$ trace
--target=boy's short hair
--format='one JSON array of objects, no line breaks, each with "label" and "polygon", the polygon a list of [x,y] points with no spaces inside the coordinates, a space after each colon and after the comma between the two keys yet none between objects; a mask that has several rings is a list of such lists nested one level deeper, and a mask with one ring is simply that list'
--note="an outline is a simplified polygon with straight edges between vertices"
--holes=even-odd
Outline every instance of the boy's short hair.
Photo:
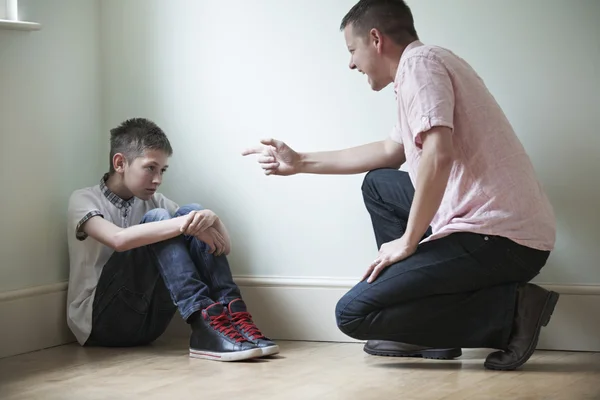
[{"label": "boy's short hair", "polygon": [[359,0],[343,18],[340,26],[340,30],[344,30],[348,25],[352,25],[355,35],[366,37],[371,29],[375,28],[392,39],[397,45],[403,45],[419,38],[415,28],[413,16],[409,6],[402,0]]},{"label": "boy's short hair", "polygon": [[163,130],[150,120],[143,118],[132,118],[123,122],[117,127],[111,130],[110,147],[110,174],[114,173],[113,158],[115,154],[120,153],[124,155],[128,163],[141,156],[145,150],[161,150],[171,156],[173,151],[169,141]]}]

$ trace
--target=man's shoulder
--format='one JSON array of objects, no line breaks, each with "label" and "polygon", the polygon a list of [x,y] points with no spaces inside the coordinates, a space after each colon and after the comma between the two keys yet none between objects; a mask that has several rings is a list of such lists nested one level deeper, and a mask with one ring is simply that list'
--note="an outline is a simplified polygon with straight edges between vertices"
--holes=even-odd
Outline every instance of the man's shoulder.
[{"label": "man's shoulder", "polygon": [[454,60],[461,60],[453,51],[441,46],[430,44],[425,44],[419,41],[415,41],[408,46],[401,57],[401,68],[406,66],[415,62],[423,61],[423,62],[427,61],[445,64]]}]

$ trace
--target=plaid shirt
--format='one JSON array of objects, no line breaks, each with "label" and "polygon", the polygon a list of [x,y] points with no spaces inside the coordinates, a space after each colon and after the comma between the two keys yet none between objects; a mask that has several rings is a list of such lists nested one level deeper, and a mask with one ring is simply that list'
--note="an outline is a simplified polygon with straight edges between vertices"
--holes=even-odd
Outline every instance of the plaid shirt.
[{"label": "plaid shirt", "polygon": [[[127,218],[133,206],[135,200],[135,196],[128,200],[124,200],[114,193],[107,187],[106,182],[110,176],[106,172],[100,181],[100,189],[104,196],[116,207],[121,210],[122,227],[128,227],[129,223]],[[80,230],[84,223],[93,217],[98,216],[105,218],[99,210],[92,210],[85,215],[79,222],[77,226],[76,235],[79,240],[84,240],[88,236]]]}]

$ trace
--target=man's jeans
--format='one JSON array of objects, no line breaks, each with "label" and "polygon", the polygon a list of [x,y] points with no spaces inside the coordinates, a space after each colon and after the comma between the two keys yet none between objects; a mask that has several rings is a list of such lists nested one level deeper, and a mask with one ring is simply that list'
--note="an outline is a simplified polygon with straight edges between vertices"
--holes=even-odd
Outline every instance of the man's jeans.
[{"label": "man's jeans", "polygon": [[[93,305],[92,330],[90,338],[86,344],[106,346],[132,346],[150,343],[159,337],[165,330],[177,310],[185,320],[194,312],[202,309],[215,302],[228,302],[240,297],[239,289],[233,280],[228,262],[224,255],[214,256],[208,252],[209,248],[206,244],[193,237],[180,235],[175,238],[123,252],[115,252],[104,267],[99,280]],[[165,220],[172,218],[166,209],[153,209],[146,214],[141,223]],[[185,215],[194,210],[201,210],[200,205],[188,205],[180,208],[173,217]]]},{"label": "man's jeans", "polygon": [[[346,334],[360,340],[391,340],[410,344],[442,348],[487,348],[506,349],[515,313],[517,284],[529,281],[537,275],[548,259],[550,253],[525,247],[503,237],[466,233],[457,233],[420,245],[414,255],[383,270],[373,283],[362,281],[341,298],[336,307],[336,317],[339,328]],[[407,173],[402,171],[384,169],[368,172],[362,187],[364,200],[371,217],[378,249],[384,243],[400,238],[404,234],[414,193],[414,188]],[[429,229],[425,236],[432,234]]]}]

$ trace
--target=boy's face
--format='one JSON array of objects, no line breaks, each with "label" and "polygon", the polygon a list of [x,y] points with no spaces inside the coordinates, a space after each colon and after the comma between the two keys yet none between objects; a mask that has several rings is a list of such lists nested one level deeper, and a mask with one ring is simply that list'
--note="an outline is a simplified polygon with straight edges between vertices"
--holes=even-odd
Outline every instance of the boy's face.
[{"label": "boy's face", "polygon": [[162,182],[163,173],[168,169],[168,156],[164,151],[158,150],[146,150],[142,155],[136,158],[130,163],[125,160],[123,163],[123,175],[125,187],[135,196],[143,200],[148,200],[155,193]]}]

